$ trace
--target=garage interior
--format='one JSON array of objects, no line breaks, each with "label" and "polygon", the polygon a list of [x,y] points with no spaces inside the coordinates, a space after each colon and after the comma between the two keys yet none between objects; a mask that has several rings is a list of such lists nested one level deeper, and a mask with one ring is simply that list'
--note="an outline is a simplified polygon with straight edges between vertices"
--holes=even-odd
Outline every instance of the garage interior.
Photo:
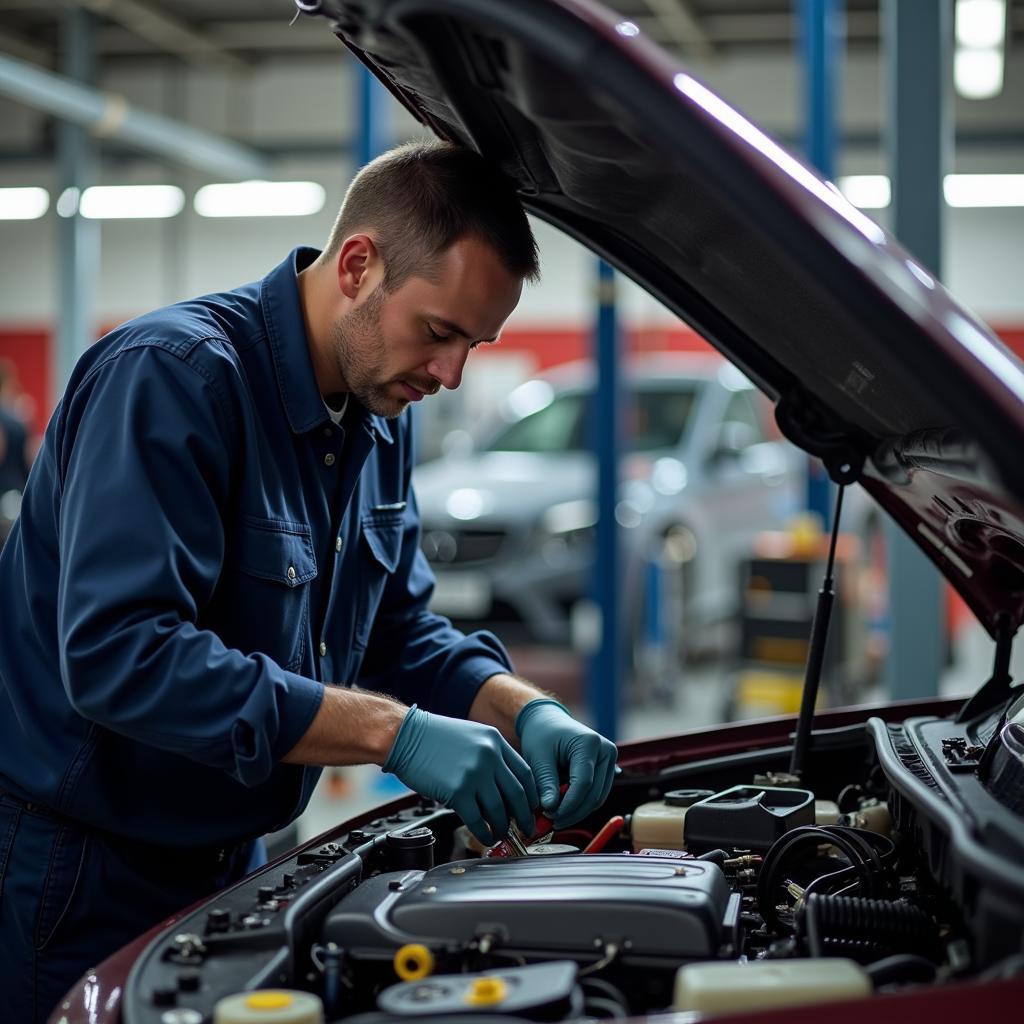
[{"label": "garage interior", "polygon": [[[836,495],[820,463],[785,441],[769,404],[690,326],[568,236],[534,217],[542,279],[527,287],[498,344],[473,354],[459,390],[443,392],[415,409],[418,490],[425,555],[438,578],[433,607],[467,631],[488,628],[507,644],[517,669],[605,735],[626,741],[798,712]],[[260,278],[294,246],[323,244],[354,172],[391,146],[429,135],[321,23],[284,0],[0,0],[0,406],[26,426],[26,469],[77,361],[98,337],[139,313]],[[973,0],[921,4],[879,0],[612,0],[619,24],[655,42],[782,146],[819,171],[985,322],[1015,356],[1024,358],[1024,0],[991,0],[981,29],[966,20]],[[997,647],[956,592],[863,493],[848,492],[837,549],[836,604],[818,707],[823,710],[892,699],[967,696],[990,671]],[[327,769],[304,815],[268,840],[281,851],[408,789],[373,765]],[[0,461],[0,540],[17,520],[23,483],[9,450]],[[591,430],[590,406],[607,409],[620,395],[618,434]]]}]

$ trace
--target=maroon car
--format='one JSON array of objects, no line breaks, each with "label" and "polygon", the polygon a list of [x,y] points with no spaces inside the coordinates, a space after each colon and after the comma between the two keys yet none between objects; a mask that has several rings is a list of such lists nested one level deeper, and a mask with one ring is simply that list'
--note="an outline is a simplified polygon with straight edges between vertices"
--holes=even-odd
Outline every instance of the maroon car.
[{"label": "maroon car", "polygon": [[782,433],[822,461],[837,484],[859,483],[936,564],[997,643],[993,670],[969,702],[931,701],[756,723],[623,746],[620,775],[604,808],[571,831],[542,836],[526,851],[473,849],[453,812],[409,796],[347,822],[138,939],[82,980],[51,1019],[74,1024],[200,1024],[207,1021],[575,1020],[693,1013],[759,1023],[1019,1019],[1024,1001],[1024,693],[1013,688],[1007,665],[1024,604],[1024,374],[992,334],[881,229],[641,35],[633,25],[584,0],[358,0],[296,0],[317,17],[435,134],[485,153],[516,179],[528,210],[589,246],[700,331],[770,398]]}]

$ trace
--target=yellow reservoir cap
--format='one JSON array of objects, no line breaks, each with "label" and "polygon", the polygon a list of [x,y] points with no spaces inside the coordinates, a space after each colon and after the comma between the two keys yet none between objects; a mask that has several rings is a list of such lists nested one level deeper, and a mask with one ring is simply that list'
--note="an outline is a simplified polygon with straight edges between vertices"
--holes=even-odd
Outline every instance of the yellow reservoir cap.
[{"label": "yellow reservoir cap", "polygon": [[245,1004],[247,1008],[258,1010],[282,1009],[291,1006],[295,1000],[289,993],[280,991],[264,991],[255,993],[245,998]]},{"label": "yellow reservoir cap", "polygon": [[321,1000],[313,994],[297,990],[269,989],[240,993],[220,999],[214,1007],[213,1024],[324,1024],[323,1006]]},{"label": "yellow reservoir cap", "polygon": [[488,1006],[497,1004],[503,1001],[507,993],[507,987],[504,981],[498,977],[486,977],[477,979],[470,985],[465,998],[467,1004],[477,1006]]},{"label": "yellow reservoir cap", "polygon": [[415,981],[424,979],[432,974],[435,966],[434,956],[428,948],[421,944],[408,944],[401,947],[394,955],[393,962],[395,973],[404,981]]}]

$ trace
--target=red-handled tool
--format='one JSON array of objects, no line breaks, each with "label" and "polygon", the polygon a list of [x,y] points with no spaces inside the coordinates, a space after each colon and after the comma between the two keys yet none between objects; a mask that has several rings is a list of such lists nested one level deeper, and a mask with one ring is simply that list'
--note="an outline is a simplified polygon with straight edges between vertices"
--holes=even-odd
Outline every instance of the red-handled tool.
[{"label": "red-handled tool", "polygon": [[[528,845],[546,840],[554,831],[554,826],[553,821],[541,810],[537,810],[535,818],[533,837],[529,840]],[[559,799],[565,794],[569,787],[569,783],[564,783],[560,786],[559,793]]]},{"label": "red-handled tool", "polygon": [[[526,839],[514,821],[510,823],[509,830],[507,837],[488,850],[484,856],[488,857],[519,857],[528,855],[527,847],[534,844],[548,841],[553,833],[554,827],[552,820],[541,811],[536,812],[532,838]],[[567,782],[560,787],[560,797],[568,790]]]}]

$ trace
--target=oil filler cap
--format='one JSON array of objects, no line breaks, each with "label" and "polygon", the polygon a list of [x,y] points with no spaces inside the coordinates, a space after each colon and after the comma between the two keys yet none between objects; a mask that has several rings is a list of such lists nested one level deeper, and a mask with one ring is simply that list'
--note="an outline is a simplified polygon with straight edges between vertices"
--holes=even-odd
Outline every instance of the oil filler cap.
[{"label": "oil filler cap", "polygon": [[499,977],[482,977],[474,980],[467,990],[465,997],[465,1002],[470,1005],[477,1006],[491,1006],[499,1004],[504,1000],[507,993],[506,983]]},{"label": "oil filler cap", "polygon": [[321,999],[310,993],[295,990],[269,989],[233,995],[218,1001],[214,1009],[213,1024],[324,1024],[324,1014]]},{"label": "oil filler cap", "polygon": [[396,974],[404,981],[416,981],[427,977],[433,973],[435,964],[434,957],[429,948],[421,944],[406,944],[396,951],[393,960],[393,964]]},{"label": "oil filler cap", "polygon": [[433,975],[426,979],[397,984],[383,990],[377,997],[377,1009],[397,1024],[404,1019],[413,1024],[427,1020],[437,1021],[482,1020],[500,1012],[507,1020],[524,1018],[557,1021],[567,1019],[573,1010],[577,986],[578,967],[574,961],[552,961],[543,963],[471,974]]}]

